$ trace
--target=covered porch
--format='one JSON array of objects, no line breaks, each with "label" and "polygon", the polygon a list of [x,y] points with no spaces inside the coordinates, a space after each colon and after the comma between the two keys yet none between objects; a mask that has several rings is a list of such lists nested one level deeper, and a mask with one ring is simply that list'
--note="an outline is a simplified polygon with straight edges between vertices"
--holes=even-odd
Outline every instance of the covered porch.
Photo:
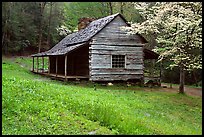
[{"label": "covered porch", "polygon": [[69,47],[70,50],[66,50],[68,51],[64,54],[51,53],[53,54],[51,55],[47,54],[47,55],[36,56],[32,56],[33,60],[32,70],[30,70],[34,73],[43,75],[48,76],[55,79],[59,79],[67,81],[68,80],[78,80],[82,79],[87,80],[89,79],[89,44],[86,44],[82,46],[82,44],[78,45],[73,45],[75,46],[71,48]]}]

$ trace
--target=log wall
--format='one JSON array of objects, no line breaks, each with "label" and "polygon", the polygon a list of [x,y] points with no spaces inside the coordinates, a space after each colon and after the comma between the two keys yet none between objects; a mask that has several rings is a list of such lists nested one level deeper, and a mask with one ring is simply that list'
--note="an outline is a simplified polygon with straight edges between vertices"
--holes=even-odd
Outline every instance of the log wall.
[{"label": "log wall", "polygon": [[[144,45],[142,40],[140,36],[136,35],[126,35],[125,31],[120,29],[123,26],[127,26],[127,24],[122,20],[120,16],[118,16],[101,31],[96,35],[92,38],[91,46],[89,48],[89,62],[90,80],[93,81],[108,81],[121,80],[138,79],[142,79],[143,77],[144,62],[143,61],[144,57],[143,48]],[[126,63],[125,68],[112,68],[112,55],[125,55],[126,59]]]}]

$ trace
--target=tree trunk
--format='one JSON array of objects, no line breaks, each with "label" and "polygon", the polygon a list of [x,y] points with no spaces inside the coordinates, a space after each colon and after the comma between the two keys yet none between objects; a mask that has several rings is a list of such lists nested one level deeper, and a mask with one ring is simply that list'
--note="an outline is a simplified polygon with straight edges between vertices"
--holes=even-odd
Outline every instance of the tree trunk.
[{"label": "tree trunk", "polygon": [[[108,5],[104,2],[100,2],[100,3],[102,6],[102,8],[99,8],[99,12],[100,11],[102,16],[106,16],[106,13],[109,11],[105,11],[104,13],[104,8],[108,7],[106,6]],[[95,15],[94,18],[96,18]]]},{"label": "tree trunk", "polygon": [[51,7],[50,8],[49,21],[48,26],[48,30],[47,43],[48,46],[51,47],[50,44],[50,29],[52,16],[52,9],[53,3],[51,1],[50,5]]},{"label": "tree trunk", "polygon": [[192,71],[192,72],[194,79],[196,87],[197,85],[198,87],[197,79],[195,74],[195,70]]},{"label": "tree trunk", "polygon": [[43,17],[43,13],[46,3],[47,2],[41,2],[40,5],[40,19],[39,32],[39,41],[38,48],[38,52],[41,52],[41,48],[42,34],[42,23]]},{"label": "tree trunk", "polygon": [[2,42],[2,48],[4,44],[5,33],[5,29],[3,29]]},{"label": "tree trunk", "polygon": [[112,15],[113,14],[113,10],[112,3],[110,2],[108,2],[109,6],[109,14]]},{"label": "tree trunk", "polygon": [[5,11],[5,23],[3,29],[2,27],[3,32],[2,30],[3,33],[2,38],[2,49],[4,52],[6,56],[8,53],[8,43],[10,40],[9,27],[10,23],[9,19],[10,20],[11,5],[11,2],[3,3],[6,5],[4,5],[6,10]]},{"label": "tree trunk", "polygon": [[184,71],[184,67],[182,64],[180,67],[180,82],[179,89],[179,93],[182,93],[183,95],[184,91],[184,82],[185,80],[184,75],[185,77]]},{"label": "tree trunk", "polygon": [[120,13],[123,14],[123,2],[120,2]]}]

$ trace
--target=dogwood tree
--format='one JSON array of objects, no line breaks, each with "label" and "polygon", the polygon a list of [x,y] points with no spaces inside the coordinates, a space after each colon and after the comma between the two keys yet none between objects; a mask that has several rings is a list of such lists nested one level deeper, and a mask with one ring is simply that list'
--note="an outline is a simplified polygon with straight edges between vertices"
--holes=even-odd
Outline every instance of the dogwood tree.
[{"label": "dogwood tree", "polygon": [[135,8],[139,10],[141,15],[145,20],[144,22],[132,24],[131,27],[126,28],[129,32],[134,34],[136,33],[148,35],[155,35],[159,46],[153,49],[160,54],[158,62],[168,58],[172,62],[168,67],[172,68],[175,67],[180,67],[180,81],[179,92],[184,94],[184,77],[185,71],[190,71],[194,69],[202,69],[202,9],[202,2],[156,2],[151,8],[149,3],[135,2]]}]

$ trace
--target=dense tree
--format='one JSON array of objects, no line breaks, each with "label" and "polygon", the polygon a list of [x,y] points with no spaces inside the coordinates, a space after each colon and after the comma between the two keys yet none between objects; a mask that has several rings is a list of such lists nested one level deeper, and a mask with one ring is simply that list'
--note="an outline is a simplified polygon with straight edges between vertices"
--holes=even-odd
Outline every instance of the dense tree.
[{"label": "dense tree", "polygon": [[65,9],[64,7],[65,12],[64,13],[66,18],[66,22],[65,22],[64,26],[68,26],[66,27],[73,32],[73,31],[78,29],[77,28],[78,19],[84,17],[89,17],[94,18],[96,19],[102,17],[107,16],[112,12],[108,10],[112,10],[111,9],[110,5],[107,5],[110,3],[100,2],[72,2],[68,3],[65,3]]},{"label": "dense tree", "polygon": [[[37,2],[3,2],[2,5],[2,49],[3,53],[7,53],[22,52],[25,50],[23,49],[34,47],[34,49],[38,48],[38,50],[45,48],[46,44],[43,44],[47,41],[49,41],[49,44],[53,46],[55,43],[59,41],[59,36],[58,36],[56,28],[62,24],[63,20],[64,20],[63,15],[61,12],[63,9],[63,3],[57,3],[57,2],[50,4],[41,3]],[[53,8],[54,6],[54,10],[51,10],[51,6]]]},{"label": "dense tree", "polygon": [[128,28],[132,33],[149,34],[154,34],[156,37],[158,43],[159,43],[158,47],[155,47],[155,50],[160,53],[160,60],[170,59],[172,63],[168,66],[172,68],[175,67],[180,67],[180,83],[179,92],[182,93],[184,92],[184,71],[190,71],[196,69],[202,69],[202,63],[201,65],[202,57],[201,53],[202,49],[202,3],[198,2],[165,2],[159,3],[159,2],[150,8],[148,3],[136,3],[135,5],[137,9],[141,11],[141,14],[145,20],[145,22],[132,24],[132,27]]},{"label": "dense tree", "polygon": [[36,50],[40,52],[52,47],[61,39],[72,32],[77,30],[77,25],[79,18],[85,17],[89,17],[97,19],[103,17],[122,11],[125,16],[127,16],[127,20],[133,22],[138,21],[138,17],[137,13],[134,7],[133,3],[115,2],[3,2],[2,5],[2,49],[3,53],[10,53],[19,52],[19,51],[23,53],[24,49],[31,48]]}]

